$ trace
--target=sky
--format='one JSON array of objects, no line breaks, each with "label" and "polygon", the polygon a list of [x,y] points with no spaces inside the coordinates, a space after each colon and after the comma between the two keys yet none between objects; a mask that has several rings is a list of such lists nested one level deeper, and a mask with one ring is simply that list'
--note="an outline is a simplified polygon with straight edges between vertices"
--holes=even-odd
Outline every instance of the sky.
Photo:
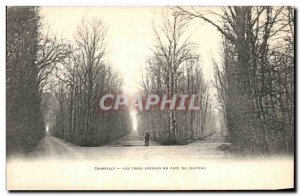
[{"label": "sky", "polygon": [[[113,66],[121,75],[124,81],[124,93],[131,95],[138,93],[138,89],[141,78],[143,68],[147,59],[151,54],[150,48],[153,47],[155,39],[153,28],[153,24],[162,24],[163,20],[162,15],[165,10],[166,12],[167,7],[42,7],[40,12],[42,16],[45,27],[49,27],[50,32],[58,37],[72,41],[78,26],[83,19],[96,18],[102,21],[108,27],[107,38],[107,57]],[[214,27],[201,21],[196,19],[191,22],[190,33],[192,33],[191,40],[198,45],[197,53],[200,54],[201,62],[205,78],[210,81],[213,74],[213,70],[211,57],[218,59],[221,40],[221,35]],[[200,8],[204,10],[217,8]]]}]

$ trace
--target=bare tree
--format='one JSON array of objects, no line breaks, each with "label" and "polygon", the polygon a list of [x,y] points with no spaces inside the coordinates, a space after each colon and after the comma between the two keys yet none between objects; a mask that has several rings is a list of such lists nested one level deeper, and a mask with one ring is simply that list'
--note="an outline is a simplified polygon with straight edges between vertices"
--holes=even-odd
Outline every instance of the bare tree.
[{"label": "bare tree", "polygon": [[[131,128],[128,111],[122,110],[115,113],[108,111],[104,113],[98,111],[99,98],[107,93],[114,94],[118,94],[122,93],[122,81],[118,73],[114,71],[109,63],[106,63],[105,53],[106,45],[106,26],[100,21],[95,18],[90,21],[84,21],[79,25],[77,33],[75,37],[76,42],[75,46],[67,48],[73,51],[68,54],[64,61],[60,62],[55,74],[58,85],[54,90],[54,93],[57,94],[57,108],[55,114],[57,119],[56,124],[52,131],[53,134],[74,143],[85,146],[92,146],[104,144],[128,133]],[[63,94],[60,86],[63,85]],[[66,103],[64,106],[62,110],[62,103]]]},{"label": "bare tree", "polygon": [[[202,72],[199,61],[199,56],[194,53],[195,45],[189,40],[190,34],[187,34],[188,30],[188,22],[181,17],[172,13],[164,13],[164,21],[162,25],[154,25],[153,29],[156,37],[156,42],[152,50],[153,56],[149,58],[146,64],[145,74],[143,76],[143,80],[141,84],[143,92],[147,94],[155,93],[161,95],[166,94],[171,98],[177,94],[183,93],[191,95],[195,94],[199,95],[197,102],[206,107],[208,101],[206,84],[202,76]],[[139,125],[143,135],[146,130],[153,132],[154,138],[163,143],[170,144],[175,144],[185,142],[188,140],[192,140],[196,137],[200,137],[203,130],[201,127],[205,121],[206,110],[203,109],[201,114],[193,111],[179,112],[167,109],[164,111],[145,111],[139,114]]]},{"label": "bare tree", "polygon": [[[177,13],[187,19],[200,19],[214,26],[223,35],[226,44],[224,52],[225,59],[230,61],[225,61],[224,65],[226,77],[222,82],[227,82],[226,95],[226,110],[227,124],[231,141],[243,152],[253,152],[263,154],[281,151],[280,145],[284,144],[284,148],[286,152],[293,152],[292,144],[294,119],[293,108],[293,98],[294,88],[291,81],[284,79],[288,74],[291,79],[294,72],[293,49],[294,32],[293,28],[294,18],[293,9],[289,7],[270,7],[266,6],[256,7],[237,7],[224,7],[218,12],[205,12],[192,8],[184,8],[178,7]],[[218,75],[219,71],[217,68],[216,73],[218,80],[218,87],[219,93],[223,94],[223,88],[221,88],[221,77]],[[287,50],[290,52],[283,54],[282,52]]]}]

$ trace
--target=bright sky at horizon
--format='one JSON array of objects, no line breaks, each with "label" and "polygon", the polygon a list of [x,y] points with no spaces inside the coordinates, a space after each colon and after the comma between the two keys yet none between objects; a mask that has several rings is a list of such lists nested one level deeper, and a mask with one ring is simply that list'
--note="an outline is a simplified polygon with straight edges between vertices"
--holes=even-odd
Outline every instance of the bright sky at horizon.
[{"label": "bright sky at horizon", "polygon": [[[51,33],[57,36],[68,40],[72,40],[78,26],[84,18],[90,18],[94,17],[102,21],[108,27],[107,38],[108,42],[107,49],[107,57],[114,67],[122,76],[124,80],[124,92],[132,96],[138,92],[139,83],[141,80],[141,74],[147,58],[151,56],[151,51],[150,49],[153,45],[155,40],[153,28],[153,23],[158,24],[162,24],[162,13],[168,7],[42,7],[40,12],[43,17],[44,24],[49,27]],[[213,74],[212,57],[218,59],[218,55],[221,42],[221,35],[214,27],[199,20],[194,20],[191,24],[191,32],[193,31],[191,41],[195,42],[198,47],[197,51],[200,55],[203,71],[206,79],[210,81]]]}]

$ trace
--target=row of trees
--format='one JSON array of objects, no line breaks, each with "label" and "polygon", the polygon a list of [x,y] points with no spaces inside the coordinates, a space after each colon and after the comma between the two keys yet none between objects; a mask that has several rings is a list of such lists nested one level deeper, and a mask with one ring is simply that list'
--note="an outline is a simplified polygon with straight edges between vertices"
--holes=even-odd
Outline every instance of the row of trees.
[{"label": "row of trees", "polygon": [[251,153],[268,154],[281,152],[286,153],[294,152],[294,57],[294,9],[290,7],[226,7],[217,12],[208,11],[204,12],[195,8],[182,8],[178,7],[177,14],[189,20],[199,19],[213,25],[222,35],[224,40],[223,45],[222,63],[215,63],[215,85],[219,102],[220,108],[223,112],[231,141],[234,145],[236,150],[242,153]]},{"label": "row of trees", "polygon": [[175,95],[182,94],[197,95],[196,105],[200,106],[201,110],[188,110],[184,111],[164,110],[152,110],[139,112],[138,117],[138,129],[143,136],[147,130],[151,136],[156,140],[164,144],[176,144],[185,143],[194,139],[202,137],[204,132],[207,118],[208,110],[210,110],[208,87],[206,81],[204,80],[199,58],[195,51],[195,45],[191,42],[187,33],[188,25],[188,21],[181,16],[167,13],[164,17],[163,25],[154,26],[156,42],[152,50],[153,55],[148,59],[141,87],[142,94],[155,94],[160,95],[167,94],[171,98]]},{"label": "row of trees", "polygon": [[122,81],[118,74],[114,71],[105,58],[105,40],[106,28],[100,21],[94,20],[80,24],[76,35],[74,44],[70,44],[46,33],[40,16],[38,7],[8,7],[7,11],[6,74],[6,100],[7,108],[6,112],[7,132],[7,152],[28,152],[35,147],[45,134],[45,124],[54,135],[80,145],[89,146],[100,145],[127,133],[131,128],[128,112],[124,110],[117,113],[97,113],[98,98],[107,93],[122,93]]},{"label": "row of trees", "polygon": [[[204,79],[198,56],[195,51],[196,47],[189,39],[188,28],[189,21],[198,19],[214,26],[223,36],[222,62],[214,62],[215,70],[214,85],[217,91],[217,98],[222,115],[231,141],[237,151],[244,153],[256,153],[267,154],[280,152],[289,153],[294,151],[294,37],[294,9],[290,7],[225,7],[219,10],[204,12],[195,8],[175,8],[173,13],[166,15],[162,25],[154,27],[156,42],[152,49],[152,56],[148,59],[142,83],[142,94],[166,94],[171,97],[177,94],[198,94],[196,105],[200,106],[200,111],[175,111],[171,110],[139,112],[138,127],[141,135],[148,130],[157,141],[167,144],[183,143],[196,138],[201,138],[208,129],[215,129],[215,114],[210,101],[211,96],[208,84]],[[30,151],[45,134],[44,123],[49,124],[51,132],[56,136],[83,146],[97,146],[129,133],[131,123],[127,111],[97,113],[98,98],[105,94],[122,94],[122,80],[105,58],[106,40],[106,26],[96,19],[80,24],[72,44],[41,33],[42,26],[38,7],[7,7],[7,14],[6,72],[7,102],[7,151]]]},{"label": "row of trees", "polygon": [[44,135],[43,116],[40,109],[41,101],[41,94],[38,76],[39,76],[40,72],[38,68],[38,52],[40,51],[39,44],[41,38],[39,33],[40,19],[37,8],[33,7],[25,7],[21,8],[17,7],[7,7],[7,37],[6,46],[6,119],[7,139],[6,148],[8,153],[19,151],[25,152],[32,149]]},{"label": "row of trees", "polygon": [[53,97],[51,104],[52,122],[50,130],[53,135],[79,145],[86,146],[97,146],[106,143],[126,134],[131,130],[131,122],[127,110],[123,109],[117,112],[107,111],[98,111],[99,98],[106,94],[122,94],[122,81],[117,72],[115,72],[110,64],[106,62],[105,54],[106,44],[106,26],[100,21],[96,19],[82,22],[78,27],[75,37],[75,44],[68,47],[68,55],[57,67],[55,71],[55,85],[50,92]]}]

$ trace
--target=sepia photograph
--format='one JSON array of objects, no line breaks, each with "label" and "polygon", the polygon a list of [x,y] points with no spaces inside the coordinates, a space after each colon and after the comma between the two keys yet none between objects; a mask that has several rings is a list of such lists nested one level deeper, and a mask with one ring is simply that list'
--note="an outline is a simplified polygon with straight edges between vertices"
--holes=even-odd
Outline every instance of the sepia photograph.
[{"label": "sepia photograph", "polygon": [[295,148],[296,142],[295,125],[295,7],[291,6],[82,6],[6,6],[6,83],[6,190],[11,191],[212,191],[264,191],[284,190],[295,191]]}]

